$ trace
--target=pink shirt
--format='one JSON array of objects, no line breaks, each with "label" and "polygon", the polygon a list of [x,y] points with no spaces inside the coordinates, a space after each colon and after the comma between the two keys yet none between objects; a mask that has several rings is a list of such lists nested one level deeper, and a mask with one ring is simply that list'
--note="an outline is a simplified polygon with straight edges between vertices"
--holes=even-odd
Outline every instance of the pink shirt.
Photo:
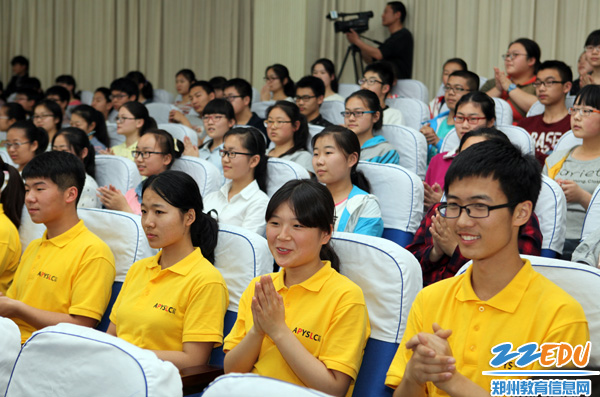
[{"label": "pink shirt", "polygon": [[130,207],[135,214],[140,215],[141,215],[141,205],[138,200],[138,196],[133,187],[132,189],[131,189],[125,193],[125,198]]},{"label": "pink shirt", "polygon": [[443,190],[444,186],[444,180],[446,173],[450,166],[452,161],[456,154],[453,152],[444,152],[438,154],[433,157],[429,165],[426,173],[425,182],[431,186],[432,186],[437,182]]}]

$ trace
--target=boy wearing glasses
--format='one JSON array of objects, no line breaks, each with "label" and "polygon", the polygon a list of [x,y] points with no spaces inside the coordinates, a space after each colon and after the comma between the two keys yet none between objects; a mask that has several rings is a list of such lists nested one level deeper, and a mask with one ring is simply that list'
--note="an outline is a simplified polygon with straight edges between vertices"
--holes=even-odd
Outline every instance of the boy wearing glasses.
[{"label": "boy wearing glasses", "polygon": [[572,73],[571,68],[561,61],[551,60],[542,63],[537,73],[537,79],[533,84],[536,90],[537,99],[545,106],[543,114],[528,117],[520,121],[518,125],[530,133],[535,143],[536,150],[535,155],[539,162],[543,165],[546,158],[553,150],[555,145],[563,134],[571,129],[570,117],[564,100],[572,88]]},{"label": "boy wearing glasses", "polygon": [[516,357],[500,368],[491,367],[490,361],[494,356],[490,349],[499,344],[509,342],[516,348],[532,341],[539,344],[567,342],[573,345],[585,345],[589,338],[587,322],[582,308],[573,298],[546,278],[534,271],[529,261],[520,258],[518,248],[518,231],[532,216],[541,186],[540,167],[532,156],[525,155],[508,141],[490,140],[469,147],[457,156],[446,175],[445,190],[447,201],[440,206],[440,210],[458,242],[461,252],[474,262],[464,274],[445,280],[423,289],[417,296],[411,309],[403,338],[386,377],[386,385],[397,388],[393,396],[490,396],[492,377],[482,375],[482,371],[522,369],[526,370],[541,369],[537,363],[521,368],[515,365]]},{"label": "boy wearing glasses", "polygon": [[394,83],[395,78],[393,70],[389,63],[385,62],[375,62],[367,66],[362,77],[358,82],[362,89],[365,89],[374,92],[379,98],[381,108],[383,109],[383,124],[404,125],[404,118],[400,110],[387,106],[385,100],[389,94]]},{"label": "boy wearing glasses", "polygon": [[251,111],[252,99],[252,87],[248,81],[240,78],[234,78],[227,81],[224,86],[224,99],[228,100],[232,105],[234,110],[236,121],[236,125],[247,125],[257,128],[264,135],[268,142],[270,142],[263,119],[259,117],[256,113]]},{"label": "boy wearing glasses", "polygon": [[325,90],[325,86],[322,80],[319,78],[310,75],[302,78],[296,83],[296,93],[295,100],[301,112],[307,119],[308,123],[319,126],[326,127],[333,125],[334,124],[327,120],[320,114],[320,107],[324,100]]},{"label": "boy wearing glasses", "polygon": [[131,80],[124,78],[120,78],[113,81],[110,86],[111,96],[112,110],[108,118],[107,122],[116,123],[116,120],[120,107],[126,103],[132,101],[137,101],[139,94],[139,89],[136,83]]},{"label": "boy wearing glasses", "polygon": [[61,151],[53,151],[40,154],[31,160],[25,167],[22,174],[25,184],[25,204],[33,222],[42,223],[47,227],[42,238],[32,241],[23,254],[12,284],[5,295],[0,294],[0,316],[9,317],[20,327],[22,344],[38,329],[64,322],[90,327],[94,327],[101,318],[108,304],[115,275],[114,257],[109,247],[99,238],[88,230],[77,214],[77,203],[84,185],[85,175],[83,164],[75,155]]}]

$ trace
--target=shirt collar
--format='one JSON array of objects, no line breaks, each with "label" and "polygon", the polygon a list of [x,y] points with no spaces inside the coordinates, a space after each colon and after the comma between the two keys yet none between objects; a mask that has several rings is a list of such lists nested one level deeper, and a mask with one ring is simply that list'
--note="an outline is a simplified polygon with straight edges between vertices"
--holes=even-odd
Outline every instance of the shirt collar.
[{"label": "shirt collar", "polygon": [[523,266],[511,281],[497,294],[487,301],[481,301],[475,293],[471,282],[473,265],[468,268],[463,277],[462,283],[455,296],[457,300],[464,302],[468,301],[483,302],[490,306],[502,311],[510,313],[514,313],[521,301],[532,279],[536,274],[531,265],[529,260],[522,259]]},{"label": "shirt collar", "polygon": [[[330,278],[332,274],[335,270],[331,266],[330,261],[323,261],[324,266],[308,279],[297,285],[309,291],[318,292],[323,286],[326,281]],[[283,289],[287,288],[284,283],[284,275],[286,269],[284,268],[273,277],[274,287],[278,292]]]},{"label": "shirt collar", "polygon": [[79,220],[77,224],[65,232],[53,238],[49,239],[47,237],[47,228],[44,232],[42,239],[43,242],[46,241],[60,248],[65,246],[86,229],[83,220]]},{"label": "shirt collar", "polygon": [[[243,199],[248,200],[260,189],[256,180],[254,180],[238,193]],[[220,192],[224,198],[228,201],[228,197],[230,189],[231,189],[232,181],[228,181],[220,188]]]},{"label": "shirt collar", "polygon": [[[200,248],[196,247],[194,251],[180,261],[166,269],[165,270],[184,276],[188,274],[192,269],[195,266],[204,259],[202,254]],[[153,257],[151,261],[146,264],[146,267],[150,269],[159,266],[160,268],[159,262],[163,251],[161,250],[158,254]]]}]

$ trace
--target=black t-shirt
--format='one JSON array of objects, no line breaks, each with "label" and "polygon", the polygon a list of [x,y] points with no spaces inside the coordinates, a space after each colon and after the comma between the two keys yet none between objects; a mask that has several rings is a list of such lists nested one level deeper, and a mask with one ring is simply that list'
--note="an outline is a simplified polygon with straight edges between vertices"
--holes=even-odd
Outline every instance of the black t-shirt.
[{"label": "black t-shirt", "polygon": [[332,125],[334,124],[330,122],[324,118],[323,117],[320,113],[319,116],[314,119],[309,121],[309,124],[317,125],[318,126],[327,127]]},{"label": "black t-shirt", "polygon": [[408,79],[412,78],[413,51],[414,47],[413,38],[411,32],[405,28],[403,28],[392,34],[379,48],[383,56],[383,60],[391,62],[394,66],[397,79]]},{"label": "black t-shirt", "polygon": [[268,137],[265,125],[264,124],[264,120],[258,116],[255,112],[252,112],[252,116],[248,122],[247,125],[254,127],[260,130],[263,134],[267,140],[267,144],[271,141]]}]

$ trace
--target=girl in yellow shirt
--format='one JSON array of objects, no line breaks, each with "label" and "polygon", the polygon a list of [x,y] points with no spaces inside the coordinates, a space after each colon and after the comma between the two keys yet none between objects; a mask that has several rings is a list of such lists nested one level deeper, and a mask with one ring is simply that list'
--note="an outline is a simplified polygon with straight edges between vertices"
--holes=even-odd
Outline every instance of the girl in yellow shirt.
[{"label": "girl in yellow shirt", "polygon": [[[5,163],[0,156],[0,189],[2,192],[0,198],[0,295],[5,294],[13,279],[14,274],[18,266],[22,250],[18,232],[18,228],[21,223],[21,215],[24,202],[25,193],[23,181],[18,172],[15,168]],[[7,172],[9,178],[5,188],[1,189],[4,185],[5,181],[5,172]]]}]

